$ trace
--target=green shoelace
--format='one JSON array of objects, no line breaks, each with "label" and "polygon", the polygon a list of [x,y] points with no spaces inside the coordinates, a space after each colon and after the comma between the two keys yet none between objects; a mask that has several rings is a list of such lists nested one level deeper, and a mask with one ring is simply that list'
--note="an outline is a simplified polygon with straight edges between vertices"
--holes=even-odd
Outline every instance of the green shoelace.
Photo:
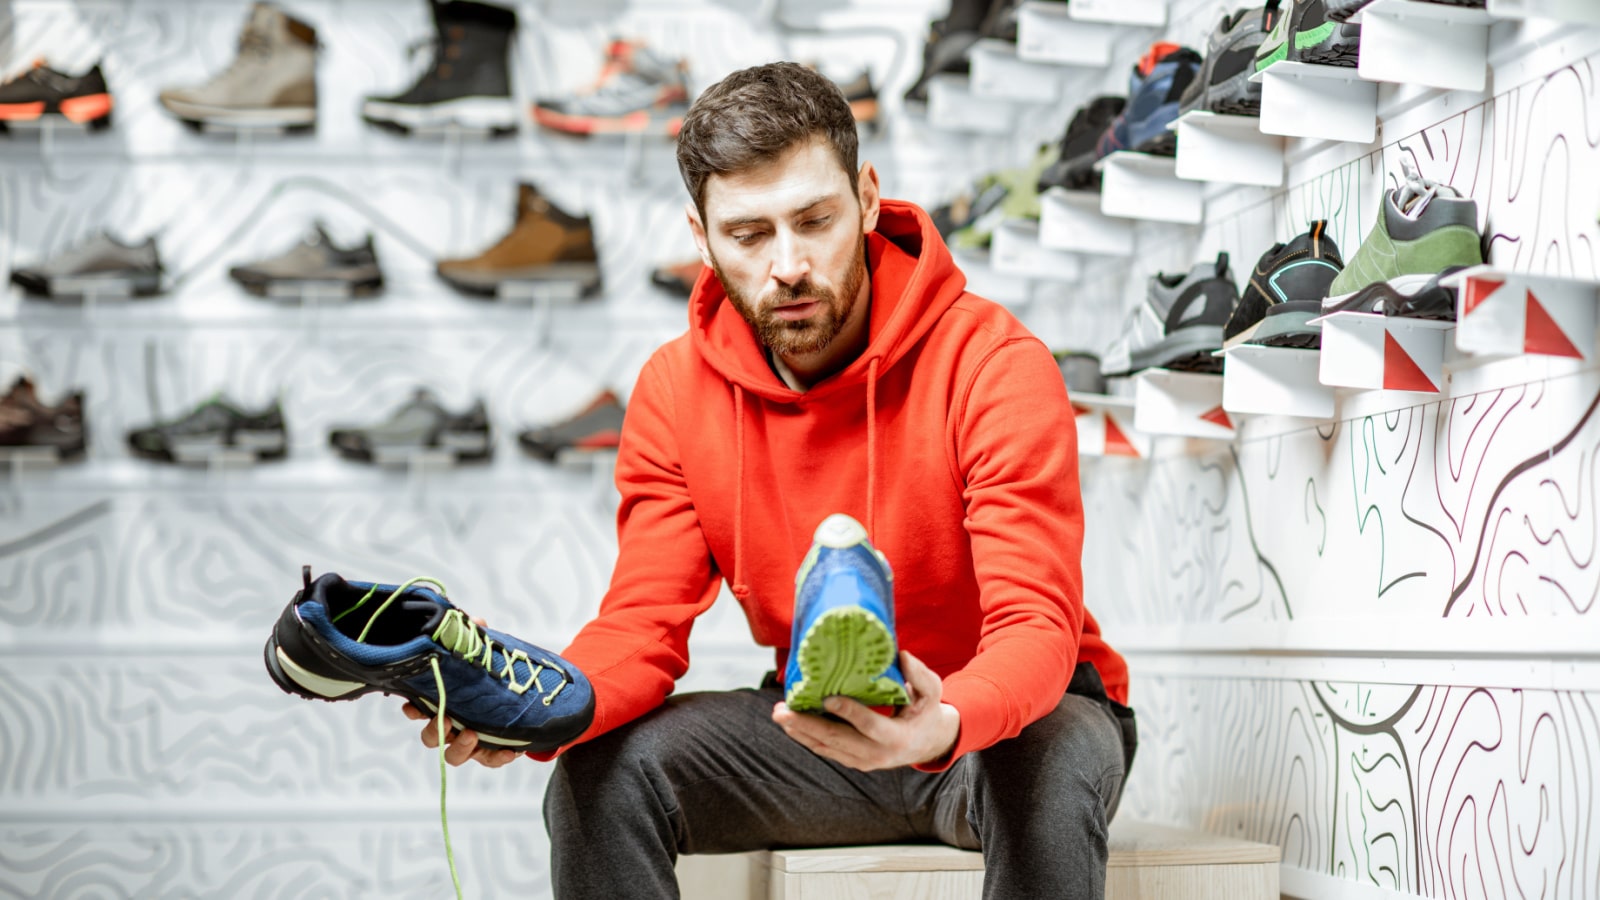
[{"label": "green shoelace", "polygon": [[[549,706],[566,686],[567,680],[557,667],[545,660],[534,663],[523,650],[497,645],[482,627],[473,622],[460,609],[449,609],[430,638],[467,662],[481,665],[491,675],[505,680],[512,692],[520,695],[537,686],[543,705]],[[463,897],[448,829],[447,804],[446,720],[447,716],[446,690],[439,664],[439,657],[435,655],[429,659],[438,695],[438,708],[435,718],[440,778],[440,804],[441,824],[448,863],[457,900]],[[442,598],[448,596],[445,587],[436,579],[417,577],[399,585],[374,611],[355,640],[362,644],[379,616],[407,589],[419,583],[434,585]],[[558,685],[546,694],[538,676],[547,668],[555,670],[560,678]],[[334,623],[360,608],[377,593],[375,584],[364,596],[348,609],[331,618]],[[515,664],[519,659],[531,673],[525,681],[517,682]],[[496,648],[505,664],[497,673],[492,666]]]}]

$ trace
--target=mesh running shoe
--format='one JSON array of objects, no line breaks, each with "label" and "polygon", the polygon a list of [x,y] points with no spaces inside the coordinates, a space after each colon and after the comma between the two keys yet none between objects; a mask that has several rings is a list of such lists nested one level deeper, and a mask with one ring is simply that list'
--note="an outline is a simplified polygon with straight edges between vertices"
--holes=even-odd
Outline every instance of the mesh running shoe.
[{"label": "mesh running shoe", "polygon": [[1402,291],[1416,288],[1447,267],[1480,265],[1483,261],[1476,203],[1449,186],[1424,177],[1410,160],[1402,158],[1403,185],[1386,194],[1375,225],[1343,271],[1330,286],[1330,299],[1323,305],[1331,307],[1365,286],[1384,280]]},{"label": "mesh running shoe", "polygon": [[816,528],[813,545],[796,574],[796,600],[789,657],[784,674],[785,701],[790,709],[801,712],[820,712],[826,696],[848,696],[871,706],[899,706],[908,703],[904,677],[900,671],[894,629],[892,572],[886,558],[870,544],[865,529],[852,517],[834,513]]},{"label": "mesh running shoe", "polygon": [[1249,80],[1255,71],[1254,60],[1265,35],[1265,10],[1244,8],[1224,17],[1210,37],[1206,54],[1200,71],[1180,100],[1180,114],[1200,110],[1226,115],[1260,116],[1261,85]]},{"label": "mesh running shoe", "polygon": [[1244,290],[1239,304],[1228,320],[1223,333],[1225,348],[1244,342],[1263,345],[1314,348],[1320,346],[1320,326],[1307,324],[1322,314],[1322,299],[1328,295],[1329,287],[1344,267],[1337,245],[1326,234],[1327,221],[1318,219],[1307,231],[1287,243],[1274,244],[1259,260]]},{"label": "mesh running shoe", "polygon": [[329,442],[345,458],[357,461],[382,463],[403,461],[417,451],[444,451],[457,462],[487,461],[492,454],[493,444],[489,420],[483,400],[478,400],[466,411],[458,414],[447,411],[427,389],[419,389],[410,400],[398,408],[388,419],[370,426],[337,428],[330,431]]},{"label": "mesh running shoe", "polygon": [[150,237],[137,244],[125,244],[103,231],[39,264],[18,267],[11,272],[11,281],[32,295],[56,299],[114,295],[149,296],[161,292],[162,267],[154,238]]},{"label": "mesh running shoe", "polygon": [[77,124],[85,124],[96,131],[111,125],[113,101],[98,63],[80,76],[71,76],[51,68],[40,59],[24,72],[0,84],[0,130],[10,123],[60,119]]},{"label": "mesh running shoe", "polygon": [[529,454],[544,460],[554,462],[565,453],[587,453],[619,447],[625,410],[618,397],[611,390],[606,390],[593,399],[584,409],[568,419],[549,425],[528,429],[519,435],[519,444]]},{"label": "mesh running shoe", "polygon": [[1324,0],[1267,0],[1265,7],[1265,21],[1268,31],[1257,52],[1255,67],[1258,72],[1279,61],[1286,61],[1342,67],[1356,67],[1359,59],[1360,26],[1332,21],[1328,17]]},{"label": "mesh running shoe", "polygon": [[205,463],[220,451],[247,453],[256,461],[281,459],[287,455],[288,437],[280,401],[276,400],[260,412],[244,411],[219,395],[206,400],[189,413],[179,418],[132,430],[127,435],[130,449],[135,456],[156,461],[183,463]]},{"label": "mesh running shoe", "polygon": [[1202,61],[1197,51],[1168,42],[1159,42],[1152,45],[1131,71],[1127,106],[1104,133],[1097,146],[1097,157],[1103,157],[1120,150],[1169,156],[1176,153],[1176,134],[1167,128],[1178,117],[1181,97],[1199,73]]},{"label": "mesh running shoe", "polygon": [[682,60],[672,61],[652,53],[642,43],[617,40],[612,42],[607,51],[607,58],[595,83],[584,91],[570,97],[542,98],[533,103],[533,119],[544,127],[571,134],[655,132],[676,136],[688,107],[689,97],[686,63]]},{"label": "mesh running shoe", "polygon": [[1102,354],[1102,372],[1108,376],[1127,375],[1150,367],[1210,373],[1221,372],[1222,360],[1211,354],[1223,344],[1223,328],[1237,303],[1238,291],[1233,282],[1226,253],[1220,253],[1214,262],[1197,263],[1187,274],[1156,274],[1150,279],[1146,299],[1131,312],[1121,337]]},{"label": "mesh running shoe", "polygon": [[339,247],[329,235],[321,222],[315,222],[299,242],[288,250],[272,257],[231,267],[228,275],[249,293],[259,296],[278,297],[299,297],[318,289],[331,289],[343,295],[362,297],[376,295],[383,287],[384,281],[371,234],[361,243],[345,248]]}]

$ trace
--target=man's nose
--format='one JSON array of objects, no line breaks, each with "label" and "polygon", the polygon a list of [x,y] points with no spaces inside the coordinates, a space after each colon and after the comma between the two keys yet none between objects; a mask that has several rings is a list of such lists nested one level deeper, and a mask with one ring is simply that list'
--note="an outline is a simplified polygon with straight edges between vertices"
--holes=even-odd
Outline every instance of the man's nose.
[{"label": "man's nose", "polygon": [[786,285],[794,285],[803,280],[809,273],[809,260],[803,243],[791,231],[779,231],[774,242],[774,252],[771,273],[775,280]]}]

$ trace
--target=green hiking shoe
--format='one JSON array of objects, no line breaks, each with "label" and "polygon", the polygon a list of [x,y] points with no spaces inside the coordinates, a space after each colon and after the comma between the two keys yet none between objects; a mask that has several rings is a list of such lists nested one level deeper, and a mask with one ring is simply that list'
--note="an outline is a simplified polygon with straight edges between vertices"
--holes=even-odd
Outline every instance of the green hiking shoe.
[{"label": "green hiking shoe", "polygon": [[1329,287],[1329,298],[1342,297],[1379,282],[1421,283],[1449,267],[1482,265],[1483,261],[1476,203],[1449,186],[1424,178],[1409,160],[1401,160],[1406,183],[1386,195],[1373,229]]}]

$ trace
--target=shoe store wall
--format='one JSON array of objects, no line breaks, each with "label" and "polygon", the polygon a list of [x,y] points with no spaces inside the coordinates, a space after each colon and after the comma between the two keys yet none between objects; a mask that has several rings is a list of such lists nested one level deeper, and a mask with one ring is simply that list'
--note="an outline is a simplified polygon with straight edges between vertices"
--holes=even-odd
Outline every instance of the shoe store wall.
[{"label": "shoe store wall", "polygon": [[[439,578],[462,607],[538,644],[559,647],[596,609],[616,551],[605,423],[652,349],[684,328],[684,303],[650,282],[652,269],[692,255],[667,128],[651,110],[644,135],[560,134],[630,122],[625,89],[584,94],[619,36],[644,42],[630,74],[669,94],[681,58],[691,94],[734,68],[782,57],[810,61],[842,83],[867,70],[883,101],[862,145],[892,195],[939,207],[991,173],[1026,168],[1093,94],[1126,93],[1129,70],[1156,39],[1202,49],[1230,3],[1171,0],[1162,28],[1117,27],[1109,67],[1059,70],[1057,100],[1016,104],[997,130],[993,102],[916,112],[905,105],[939,1],[516,3],[508,93],[482,73],[485,103],[438,103],[439,45],[426,3],[289,2],[289,19],[235,2],[0,0],[0,67],[78,102],[73,114],[8,124],[0,143],[0,266],[17,286],[0,298],[0,435],[9,435],[0,507],[0,893],[24,896],[438,896],[451,890],[439,842],[437,766],[394,700],[308,705],[280,693],[263,671],[259,648],[307,565],[359,579]],[[1333,419],[1249,418],[1228,442],[1131,433],[1139,457],[1084,457],[1087,601],[1131,664],[1143,741],[1120,816],[1201,826],[1282,846],[1284,891],[1306,897],[1594,896],[1600,887],[1597,793],[1595,487],[1600,375],[1580,361],[1518,357],[1456,361],[1442,392],[1342,391]],[[1008,304],[1053,348],[1101,352],[1118,341],[1156,273],[1181,273],[1224,252],[1239,286],[1266,250],[1321,220],[1348,262],[1368,237],[1386,194],[1406,184],[1402,163],[1474,200],[1488,262],[1503,269],[1595,280],[1600,200],[1600,28],[1503,20],[1489,30],[1490,87],[1480,93],[1382,85],[1374,143],[1289,139],[1284,188],[1207,185],[1202,225],[1135,223],[1132,257],[1081,257],[1074,280],[1028,276],[965,249],[958,256],[975,290]],[[450,772],[451,836],[470,895],[550,896],[540,804],[547,766]],[[688,689],[751,684],[769,663],[726,596],[696,628]],[[535,218],[575,244],[561,284],[516,235]],[[491,15],[467,27],[471,41],[498,53]],[[71,395],[80,390],[85,450],[76,454]],[[417,436],[442,427],[455,441],[419,452]],[[72,82],[99,62],[107,85]]]}]

